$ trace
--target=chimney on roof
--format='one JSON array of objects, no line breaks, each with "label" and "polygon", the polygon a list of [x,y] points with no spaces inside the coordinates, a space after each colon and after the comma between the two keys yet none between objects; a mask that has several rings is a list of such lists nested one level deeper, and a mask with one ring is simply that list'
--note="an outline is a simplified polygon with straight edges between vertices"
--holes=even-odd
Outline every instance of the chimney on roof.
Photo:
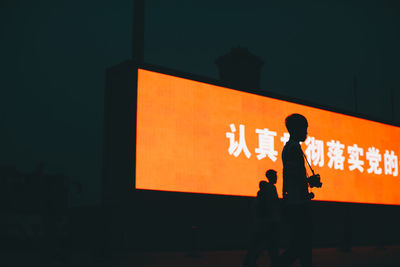
[{"label": "chimney on roof", "polygon": [[215,62],[218,68],[220,80],[228,86],[239,89],[243,89],[260,90],[260,80],[261,68],[264,62],[261,58],[253,54],[246,48],[238,46],[233,48],[226,54],[217,58]]}]

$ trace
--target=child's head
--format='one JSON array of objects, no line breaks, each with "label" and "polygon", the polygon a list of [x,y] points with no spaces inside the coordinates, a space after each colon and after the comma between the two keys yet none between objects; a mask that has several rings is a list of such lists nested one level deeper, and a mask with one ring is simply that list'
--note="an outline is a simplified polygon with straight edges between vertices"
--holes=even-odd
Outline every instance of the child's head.
[{"label": "child's head", "polygon": [[303,115],[294,113],[288,116],[285,120],[285,124],[288,131],[292,139],[296,141],[305,141],[307,134],[308,123],[306,119]]},{"label": "child's head", "polygon": [[271,169],[266,172],[266,176],[269,182],[269,183],[274,184],[276,184],[277,180],[277,172],[275,170]]}]

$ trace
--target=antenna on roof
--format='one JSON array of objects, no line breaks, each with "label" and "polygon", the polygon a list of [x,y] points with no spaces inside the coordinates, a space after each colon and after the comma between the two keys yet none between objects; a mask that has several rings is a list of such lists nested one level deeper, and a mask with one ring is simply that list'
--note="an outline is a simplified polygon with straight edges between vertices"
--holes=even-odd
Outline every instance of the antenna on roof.
[{"label": "antenna on roof", "polygon": [[358,76],[354,75],[353,80],[354,96],[354,110],[357,114],[358,110],[358,103],[357,84],[358,86],[357,81],[357,77]]},{"label": "antenna on roof", "polygon": [[133,0],[133,16],[132,39],[132,60],[136,63],[140,64],[144,62],[144,34],[145,12],[145,0]]}]

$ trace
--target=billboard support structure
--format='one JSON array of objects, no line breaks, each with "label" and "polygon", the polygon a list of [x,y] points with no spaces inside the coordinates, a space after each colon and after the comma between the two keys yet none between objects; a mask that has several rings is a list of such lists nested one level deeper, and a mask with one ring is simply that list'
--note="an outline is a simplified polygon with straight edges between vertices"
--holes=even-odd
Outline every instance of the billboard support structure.
[{"label": "billboard support structure", "polygon": [[358,76],[354,75],[353,80],[354,97],[354,110],[357,114],[358,110],[358,101],[357,86],[357,77]]},{"label": "billboard support structure", "polygon": [[132,39],[132,60],[138,64],[142,64],[144,61],[144,35],[145,13],[145,0],[133,0],[133,16]]},{"label": "billboard support structure", "polygon": [[390,88],[390,92],[391,108],[391,115],[392,121],[394,124],[395,120],[394,107],[394,92],[393,87]]}]

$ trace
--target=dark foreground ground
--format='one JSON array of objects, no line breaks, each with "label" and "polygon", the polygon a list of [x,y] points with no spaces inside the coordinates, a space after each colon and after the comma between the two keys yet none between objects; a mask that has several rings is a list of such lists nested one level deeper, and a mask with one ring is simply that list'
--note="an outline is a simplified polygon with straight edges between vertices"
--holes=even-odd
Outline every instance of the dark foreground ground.
[{"label": "dark foreground ground", "polygon": [[[236,250],[238,251],[217,251],[201,252],[193,256],[189,256],[185,253],[181,252],[126,252],[115,253],[104,258],[102,255],[96,255],[81,253],[73,253],[69,258],[61,257],[52,260],[40,253],[30,252],[0,251],[0,266],[36,266],[52,266],[56,267],[69,266],[75,266],[120,267],[137,267],[174,266],[178,267],[183,266],[199,267],[197,266],[239,267],[246,251]],[[314,266],[325,266],[323,267],[335,266],[400,266],[400,246],[389,246],[382,249],[378,249],[374,247],[355,247],[351,253],[347,253],[340,251],[335,248],[319,248],[313,250],[313,258]],[[258,266],[269,266],[267,254],[266,253],[259,259]],[[299,266],[298,261],[292,266]]]}]

